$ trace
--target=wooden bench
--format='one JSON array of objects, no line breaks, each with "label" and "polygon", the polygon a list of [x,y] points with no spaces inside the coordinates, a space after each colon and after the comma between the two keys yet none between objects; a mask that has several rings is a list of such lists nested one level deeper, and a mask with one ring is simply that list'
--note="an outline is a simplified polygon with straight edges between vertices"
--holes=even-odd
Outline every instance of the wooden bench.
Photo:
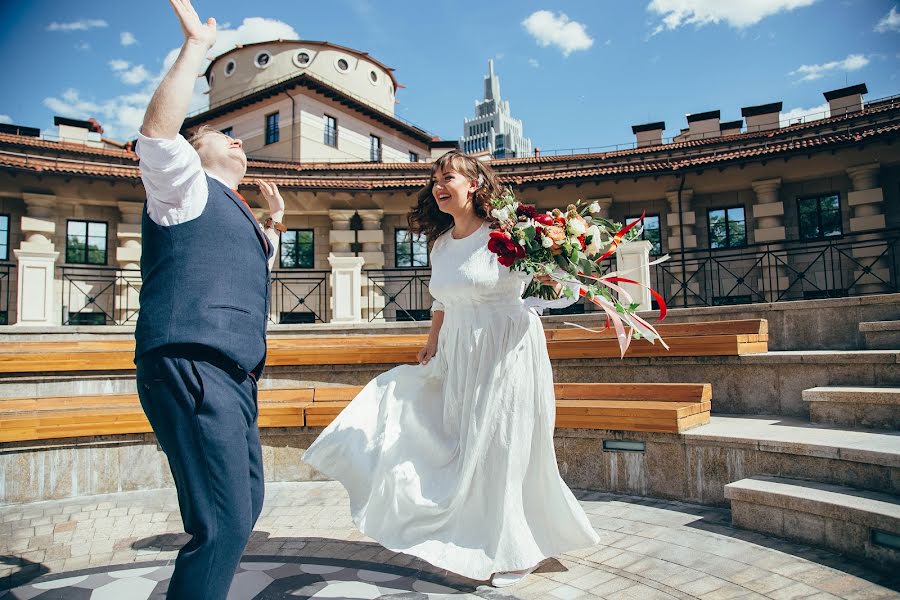
[{"label": "wooden bench", "polygon": [[[603,384],[557,384],[557,427],[666,432],[676,433],[709,421],[711,386],[707,384]],[[137,394],[0,400],[0,443],[35,440],[150,432],[151,428],[144,415]],[[326,427],[362,388],[357,386],[319,386],[311,388],[272,390],[261,390],[259,396],[259,424],[260,428],[277,427]]]},{"label": "wooden bench", "polygon": [[[268,339],[267,366],[285,366],[413,363],[426,338],[424,334],[386,335],[312,336]],[[625,357],[735,356],[745,354],[766,352],[768,348],[767,321],[757,319],[676,324],[662,324],[656,327],[669,346],[669,350],[643,340],[633,341]],[[6,344],[0,351],[0,373],[22,373],[133,370],[134,341],[110,341],[21,342]],[[594,333],[571,327],[546,330],[548,350],[551,359],[580,359],[619,358],[618,343],[612,330]]]}]

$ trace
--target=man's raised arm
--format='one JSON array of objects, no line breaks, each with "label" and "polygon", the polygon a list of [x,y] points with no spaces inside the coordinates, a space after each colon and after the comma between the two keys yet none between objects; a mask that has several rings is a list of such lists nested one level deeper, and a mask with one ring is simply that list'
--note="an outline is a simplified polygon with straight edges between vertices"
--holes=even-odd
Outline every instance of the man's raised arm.
[{"label": "man's raised arm", "polygon": [[177,59],[165,76],[151,99],[145,114],[141,131],[144,136],[154,138],[175,139],[186,117],[195,81],[208,51],[216,41],[216,20],[210,17],[204,25],[189,0],[169,0],[180,22],[185,40]]}]

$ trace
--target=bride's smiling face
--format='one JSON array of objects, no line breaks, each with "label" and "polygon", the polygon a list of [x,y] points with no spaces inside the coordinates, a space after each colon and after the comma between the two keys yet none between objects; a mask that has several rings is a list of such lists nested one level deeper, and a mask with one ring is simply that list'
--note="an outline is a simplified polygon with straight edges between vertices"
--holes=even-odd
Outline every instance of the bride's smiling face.
[{"label": "bride's smiling face", "polygon": [[476,189],[476,183],[453,169],[448,168],[436,171],[433,176],[432,194],[440,211],[457,216],[473,209],[471,199],[472,195]]}]

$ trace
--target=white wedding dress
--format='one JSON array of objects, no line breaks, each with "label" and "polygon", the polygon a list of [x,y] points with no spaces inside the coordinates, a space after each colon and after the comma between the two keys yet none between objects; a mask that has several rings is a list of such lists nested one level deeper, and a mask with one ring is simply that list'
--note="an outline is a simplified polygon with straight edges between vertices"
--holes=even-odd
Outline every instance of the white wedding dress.
[{"label": "white wedding dress", "polygon": [[486,580],[495,572],[528,569],[547,557],[596,544],[599,539],[580,506],[559,475],[553,443],[555,403],[551,368],[540,318],[519,299],[527,281],[500,264],[486,248],[490,229],[486,225],[459,241],[446,232],[433,246],[430,291],[436,300],[434,309],[446,311],[435,357],[426,365],[401,365],[374,378],[307,450],[303,461],[343,484],[349,494],[352,516],[359,530],[391,550],[417,556],[436,566],[478,580]]}]

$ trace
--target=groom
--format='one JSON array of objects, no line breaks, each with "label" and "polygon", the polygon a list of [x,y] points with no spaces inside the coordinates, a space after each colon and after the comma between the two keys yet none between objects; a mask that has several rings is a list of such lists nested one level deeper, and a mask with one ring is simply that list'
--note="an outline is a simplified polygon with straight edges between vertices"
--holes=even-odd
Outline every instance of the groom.
[{"label": "groom", "polygon": [[147,198],[142,224],[142,270],[141,309],[136,329],[136,373],[140,401],[173,473],[184,528],[192,537],[178,554],[168,591],[168,599],[225,600],[238,562],[263,505],[264,483],[260,441],[257,426],[257,381],[264,367],[269,296],[269,270],[277,249],[285,203],[274,184],[258,182],[271,216],[261,228],[236,188],[246,173],[246,160],[241,141],[204,127],[188,141],[179,134],[199,70],[217,35],[214,18],[202,23],[188,0],[170,0],[186,38],[177,59],[161,82],[146,111],[136,148]]}]

